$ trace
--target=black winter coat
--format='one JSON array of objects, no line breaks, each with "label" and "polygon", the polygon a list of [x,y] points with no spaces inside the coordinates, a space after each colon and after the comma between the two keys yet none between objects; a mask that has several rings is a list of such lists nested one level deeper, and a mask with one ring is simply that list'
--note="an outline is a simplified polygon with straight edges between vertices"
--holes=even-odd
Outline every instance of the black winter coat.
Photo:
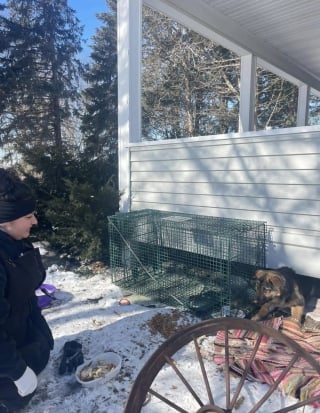
[{"label": "black winter coat", "polygon": [[53,339],[50,329],[39,308],[35,291],[42,283],[45,277],[45,270],[42,264],[39,250],[34,248],[30,242],[25,240],[19,241],[13,239],[7,234],[0,230],[0,377],[6,377],[12,380],[18,379],[24,372],[27,365],[33,369],[37,374],[44,368],[48,360],[50,351],[53,347]]}]

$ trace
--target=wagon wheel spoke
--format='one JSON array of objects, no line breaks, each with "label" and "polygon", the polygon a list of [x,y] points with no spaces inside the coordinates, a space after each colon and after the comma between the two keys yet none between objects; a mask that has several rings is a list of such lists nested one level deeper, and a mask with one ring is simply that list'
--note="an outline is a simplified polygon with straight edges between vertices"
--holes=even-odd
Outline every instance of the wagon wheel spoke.
[{"label": "wagon wheel spoke", "polygon": [[192,395],[199,405],[200,407],[204,405],[200,398],[199,397],[196,393],[193,388],[188,381],[181,372],[175,363],[173,359],[169,358],[168,356],[164,356],[167,362],[172,368],[175,372],[176,374],[185,386],[189,391],[191,395]]},{"label": "wagon wheel spoke", "polygon": [[290,370],[299,357],[299,355],[295,354],[288,365],[282,372],[278,378],[274,383],[275,384],[271,385],[269,389],[266,393],[254,407],[255,408],[251,409],[249,413],[255,413],[264,403],[270,396],[278,387],[282,380]]},{"label": "wagon wheel spoke", "polygon": [[[260,334],[256,342],[253,350],[251,354],[250,358],[242,375],[231,402],[231,404],[228,404],[227,407],[232,409],[235,405],[241,391],[244,385],[245,381],[248,377],[251,366],[259,348],[263,335],[264,334]],[[229,349],[228,340],[226,340],[226,346],[228,357],[229,355]],[[229,371],[229,362],[228,365],[228,370],[225,370],[225,373],[226,377],[230,375],[226,373]],[[227,331],[224,335],[228,336]],[[226,358],[227,360],[227,355]],[[252,413],[254,412],[249,412]]]},{"label": "wagon wheel spoke", "polygon": [[230,381],[230,377],[229,370],[230,372],[229,359],[229,338],[228,329],[224,329],[225,343],[225,363],[224,368],[225,376],[226,396],[226,407],[230,409],[230,400],[231,394],[230,385],[231,387]]},{"label": "wagon wheel spoke", "polygon": [[163,402],[167,405],[171,407],[177,411],[181,413],[190,413],[179,406],[162,395],[150,388],[149,393]]},{"label": "wagon wheel spoke", "polygon": [[198,360],[201,368],[201,371],[205,386],[209,402],[210,402],[210,404],[214,405],[214,400],[212,394],[211,388],[209,382],[208,377],[204,364],[199,345],[197,340],[194,336],[193,339],[193,340],[197,355]]},{"label": "wagon wheel spoke", "polygon": [[306,406],[315,402],[316,402],[320,401],[320,395],[314,397],[307,399],[309,400],[302,401],[285,408],[283,408],[272,413],[284,413],[294,411],[296,411],[298,408]]}]

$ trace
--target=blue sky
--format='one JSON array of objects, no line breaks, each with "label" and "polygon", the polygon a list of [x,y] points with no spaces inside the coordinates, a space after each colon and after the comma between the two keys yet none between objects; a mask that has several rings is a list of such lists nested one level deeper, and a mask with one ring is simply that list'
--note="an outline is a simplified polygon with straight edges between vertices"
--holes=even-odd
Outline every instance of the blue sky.
[{"label": "blue sky", "polygon": [[82,44],[84,49],[82,53],[83,56],[87,56],[90,54],[90,50],[87,46],[91,44],[91,39],[95,32],[96,27],[100,25],[100,21],[95,17],[96,13],[104,12],[107,11],[106,0],[68,0],[68,5],[76,11],[76,14],[81,23],[84,27],[83,32],[83,38],[87,41]]}]

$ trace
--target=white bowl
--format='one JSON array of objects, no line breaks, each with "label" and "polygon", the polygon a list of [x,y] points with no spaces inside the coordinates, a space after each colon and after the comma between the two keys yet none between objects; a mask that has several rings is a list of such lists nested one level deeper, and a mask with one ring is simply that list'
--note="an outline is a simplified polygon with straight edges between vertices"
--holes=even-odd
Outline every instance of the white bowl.
[{"label": "white bowl", "polygon": [[102,353],[96,356],[89,361],[82,364],[78,366],[75,373],[76,379],[79,383],[85,386],[91,386],[101,382],[109,380],[116,376],[119,372],[121,368],[121,358],[118,354],[111,352],[105,352],[107,353]]}]

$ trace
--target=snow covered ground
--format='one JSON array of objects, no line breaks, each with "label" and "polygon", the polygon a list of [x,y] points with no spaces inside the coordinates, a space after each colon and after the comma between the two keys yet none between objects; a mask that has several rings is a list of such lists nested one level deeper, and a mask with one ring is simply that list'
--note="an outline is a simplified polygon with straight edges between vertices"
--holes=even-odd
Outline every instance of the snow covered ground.
[{"label": "snow covered ground", "polygon": [[[39,377],[39,386],[36,394],[28,406],[21,413],[123,413],[131,387],[137,375],[150,356],[166,338],[155,331],[150,327],[150,320],[158,314],[172,314],[173,308],[159,307],[152,308],[131,302],[128,306],[118,303],[124,295],[120,288],[112,284],[110,272],[102,267],[89,276],[62,269],[55,265],[50,265],[47,270],[47,282],[56,286],[57,290],[55,294],[56,299],[50,307],[46,308],[43,312],[51,327],[55,338],[55,345],[49,364]],[[92,387],[84,387],[76,381],[74,374],[59,375],[58,371],[64,343],[71,340],[77,340],[82,344],[84,357],[86,361],[100,353],[112,351],[121,356],[123,364],[118,375],[109,381],[98,384]],[[192,397],[188,396],[182,384],[174,378],[169,369],[165,369],[157,379],[156,388],[165,390],[168,396],[180,394],[186,412],[196,412],[197,408]],[[195,387],[201,394],[199,371],[194,359],[195,355],[193,350],[185,346],[176,357],[183,359],[182,368],[191,377]],[[248,383],[238,408],[237,412],[248,413],[254,399],[265,393],[267,386],[259,383]],[[221,382],[221,389],[217,385],[218,391],[217,397],[224,397],[223,382],[223,373],[211,362],[208,366],[210,380],[216,383]],[[163,413],[176,411],[162,405],[158,400],[152,398],[142,411],[145,413]],[[277,393],[259,411],[268,413],[279,408],[279,399],[283,407],[289,400]],[[194,323],[199,321],[183,314],[178,324]],[[303,412],[313,412],[310,407],[296,411]]]}]

